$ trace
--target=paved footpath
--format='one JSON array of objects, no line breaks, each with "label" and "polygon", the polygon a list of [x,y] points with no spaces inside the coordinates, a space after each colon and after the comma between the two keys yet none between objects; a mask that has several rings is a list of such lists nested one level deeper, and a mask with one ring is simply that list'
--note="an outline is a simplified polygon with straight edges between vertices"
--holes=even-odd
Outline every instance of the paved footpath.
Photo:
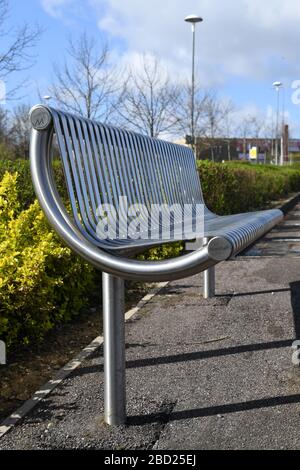
[{"label": "paved footpath", "polygon": [[[126,326],[126,337],[128,420],[127,426],[112,428],[103,423],[103,365],[102,350],[98,350],[29,414],[22,423],[16,426],[0,440],[0,449],[70,449],[74,448],[115,449],[300,449],[300,369],[292,364],[292,342],[300,336],[300,259],[295,252],[283,257],[277,256],[278,250],[270,256],[269,245],[276,242],[263,240],[259,247],[260,253],[251,250],[246,254],[255,256],[241,257],[217,267],[217,298],[205,301],[202,296],[202,275],[171,283],[145,306]],[[293,239],[300,238],[300,230],[293,223]],[[299,216],[300,208],[294,210],[293,221]],[[282,229],[281,238],[288,237],[286,230]],[[276,228],[267,238],[275,237]]]}]

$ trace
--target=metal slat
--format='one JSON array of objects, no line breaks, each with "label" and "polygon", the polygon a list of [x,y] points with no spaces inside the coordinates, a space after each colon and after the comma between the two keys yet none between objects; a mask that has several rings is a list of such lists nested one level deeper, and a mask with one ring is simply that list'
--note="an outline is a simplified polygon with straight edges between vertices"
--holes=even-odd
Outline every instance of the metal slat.
[{"label": "metal slat", "polygon": [[[73,118],[68,119],[72,137],[74,156],[76,161],[82,188],[82,193],[77,197],[81,197],[83,193],[84,204],[85,203],[87,217],[95,231],[96,224],[95,217],[96,212],[95,193],[95,189],[92,184],[91,178],[88,165],[88,158],[86,152],[87,136],[83,140],[82,127],[82,123],[80,120],[76,120],[75,127],[76,125],[76,132],[74,127]],[[79,146],[77,145],[79,140]]]},{"label": "metal slat", "polygon": [[137,141],[140,147],[142,156],[141,162],[144,167],[144,171],[147,176],[149,187],[151,187],[151,190],[153,198],[153,204],[160,204],[161,199],[159,195],[159,189],[157,185],[156,177],[154,169],[153,157],[151,155],[149,145],[148,137],[144,137],[140,135],[137,135]]},{"label": "metal slat", "polygon": [[130,175],[131,175],[136,192],[135,191],[136,197],[136,202],[147,205],[148,201],[145,197],[145,193],[146,191],[144,186],[145,182],[143,178],[142,180],[138,172],[139,170],[133,157],[134,149],[134,142],[132,137],[132,133],[128,132],[129,131],[125,131],[121,133],[124,138],[127,149]]},{"label": "metal slat", "polygon": [[133,188],[131,177],[128,165],[128,159],[126,153],[126,148],[122,139],[122,133],[118,129],[114,129],[115,137],[119,152],[120,165],[122,170],[122,180],[124,181],[125,189],[125,195],[128,199],[129,204],[131,205],[135,203],[135,198],[132,190]]},{"label": "metal slat", "polygon": [[[116,134],[116,130],[113,128],[109,128],[105,126],[107,133],[111,139],[112,147],[111,145],[112,165],[114,173],[114,179],[117,183],[117,187],[118,197],[128,197],[129,193],[129,189],[127,183],[127,177],[129,176],[124,173],[123,157],[120,146],[117,143]],[[119,204],[119,198],[118,200],[115,208],[120,218],[117,219],[118,238],[119,238],[119,230],[122,225],[123,228],[125,223],[127,226],[127,213],[120,209]]]},{"label": "metal slat", "polygon": [[131,136],[133,142],[134,148],[132,155],[134,160],[134,164],[139,174],[139,177],[142,184],[144,200],[149,211],[151,204],[155,203],[155,198],[153,189],[150,184],[149,175],[149,169],[148,172],[145,163],[145,152],[142,147],[140,143],[140,136],[132,132],[129,132]]},{"label": "metal slat", "polygon": [[[61,118],[64,132],[65,139],[68,158],[72,171],[73,180],[75,184],[75,190],[76,198],[80,211],[80,215],[88,232],[92,236],[95,231],[95,226],[93,222],[90,217],[89,210],[89,203],[87,198],[85,181],[85,177],[82,171],[81,165],[79,165],[79,176],[78,173],[78,151],[76,155],[74,148],[74,144],[76,145],[77,140],[75,137],[75,143],[72,139],[72,134],[69,133],[68,124],[70,124],[70,121],[68,121],[68,116],[62,114]],[[73,123],[71,120],[71,126]]]},{"label": "metal slat", "polygon": [[184,147],[183,152],[187,153],[188,161],[188,173],[190,178],[193,185],[193,193],[195,197],[196,202],[204,204],[204,201],[201,187],[199,171],[198,171],[195,160],[194,155],[191,149]]},{"label": "metal slat", "polygon": [[169,185],[172,199],[171,200],[172,204],[181,204],[180,193],[178,186],[177,175],[176,170],[174,166],[174,161],[172,161],[170,150],[170,146],[166,142],[162,141],[160,143],[162,153],[168,174],[165,184]]},{"label": "metal slat", "polygon": [[187,191],[187,185],[184,180],[182,169],[184,165],[184,161],[182,157],[182,155],[178,155],[177,150],[177,146],[173,146],[171,151],[174,156],[174,169],[176,173],[178,189],[179,191],[180,202],[182,205],[189,201],[186,199]]},{"label": "metal slat", "polygon": [[194,199],[192,180],[191,181],[191,176],[189,173],[189,160],[188,155],[183,149],[176,145],[174,149],[174,152],[177,156],[178,161],[181,168],[181,179],[184,190],[185,198],[188,203],[194,203],[195,197]]},{"label": "metal slat", "polygon": [[90,199],[92,202],[94,212],[98,207],[101,202],[100,197],[100,191],[96,174],[96,168],[93,154],[92,149],[92,138],[87,121],[83,121],[82,124],[87,152],[88,159],[87,163],[87,167],[89,175],[89,183],[90,181],[89,189]]},{"label": "metal slat", "polygon": [[171,170],[167,161],[164,149],[165,144],[160,141],[158,139],[154,142],[157,148],[157,152],[159,156],[159,160],[161,169],[161,174],[162,182],[167,198],[166,203],[169,204],[173,204],[175,203],[174,192],[174,186],[170,183],[171,177]]},{"label": "metal slat", "polygon": [[[97,170],[98,176],[102,190],[102,194],[104,194],[107,196],[101,202],[105,203],[113,204],[113,198],[112,193],[109,182],[107,176],[107,171],[105,154],[107,151],[106,144],[101,137],[100,132],[100,126],[96,123],[92,123],[95,137],[94,145],[96,150],[95,155],[98,155],[98,158],[95,158],[95,162]],[[103,189],[106,191],[103,193]]]},{"label": "metal slat", "polygon": [[78,216],[77,201],[76,195],[74,187],[74,181],[72,177],[69,160],[67,154],[66,148],[65,137],[62,131],[61,127],[60,118],[58,114],[54,112],[53,117],[56,131],[56,135],[63,164],[64,171],[68,192],[70,198],[71,206],[74,217],[76,224],[81,230],[83,232],[80,220]]},{"label": "metal slat", "polygon": [[105,150],[103,154],[104,162],[106,166],[105,170],[105,174],[109,185],[110,190],[113,196],[113,203],[115,207],[118,203],[119,196],[120,192],[120,187],[119,189],[118,183],[114,176],[113,166],[111,153],[111,149],[112,145],[108,135],[106,126],[102,125],[98,127],[99,129],[101,137]]}]

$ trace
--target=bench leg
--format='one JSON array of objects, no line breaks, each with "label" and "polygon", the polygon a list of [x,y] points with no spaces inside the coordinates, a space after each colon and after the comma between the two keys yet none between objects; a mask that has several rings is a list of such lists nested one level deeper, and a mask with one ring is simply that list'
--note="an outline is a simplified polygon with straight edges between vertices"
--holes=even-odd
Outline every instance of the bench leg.
[{"label": "bench leg", "polygon": [[[203,273],[204,277],[203,283],[204,282],[203,296],[206,300],[207,299],[215,297],[215,267],[211,267]],[[208,238],[204,238],[203,243],[204,246],[208,243],[209,239]]]},{"label": "bench leg", "polygon": [[126,393],[125,370],[125,329],[124,306],[124,280],[105,273],[102,274],[103,292],[103,320],[104,342],[104,395],[105,423],[112,425],[117,425],[124,424],[126,420]]},{"label": "bench leg", "polygon": [[204,289],[203,296],[206,300],[207,299],[215,297],[215,267],[212,267],[202,273],[204,274]]}]

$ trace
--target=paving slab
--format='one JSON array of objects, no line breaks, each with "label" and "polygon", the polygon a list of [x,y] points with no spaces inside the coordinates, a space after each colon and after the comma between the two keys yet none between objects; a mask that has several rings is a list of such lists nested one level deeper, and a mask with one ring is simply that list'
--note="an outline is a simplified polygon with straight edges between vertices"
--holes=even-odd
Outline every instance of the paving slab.
[{"label": "paving slab", "polygon": [[283,256],[290,257],[300,256],[300,204],[298,201],[295,206],[287,213],[283,221],[251,247],[243,253],[247,256],[259,256],[257,257],[266,256]]},{"label": "paving slab", "polygon": [[296,257],[243,257],[217,266],[217,298],[205,301],[202,296],[202,275],[171,283],[148,303],[126,326],[126,339],[128,422],[126,426],[110,427],[103,423],[103,365],[102,348],[98,350],[65,380],[26,417],[0,440],[0,449],[172,449],[300,449],[300,371],[292,362],[292,342],[300,336],[300,260]]}]

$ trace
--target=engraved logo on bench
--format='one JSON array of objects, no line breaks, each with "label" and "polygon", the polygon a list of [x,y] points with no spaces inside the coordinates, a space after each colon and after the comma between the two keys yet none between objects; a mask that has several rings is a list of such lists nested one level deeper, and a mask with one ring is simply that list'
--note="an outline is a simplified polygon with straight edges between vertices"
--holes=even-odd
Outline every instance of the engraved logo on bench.
[{"label": "engraved logo on bench", "polygon": [[43,127],[45,125],[44,118],[45,117],[41,117],[41,118],[36,120],[34,124],[35,127]]},{"label": "engraved logo on bench", "polygon": [[43,130],[47,129],[51,121],[51,116],[48,110],[41,108],[37,108],[32,111],[30,118],[33,128],[37,130]]}]

